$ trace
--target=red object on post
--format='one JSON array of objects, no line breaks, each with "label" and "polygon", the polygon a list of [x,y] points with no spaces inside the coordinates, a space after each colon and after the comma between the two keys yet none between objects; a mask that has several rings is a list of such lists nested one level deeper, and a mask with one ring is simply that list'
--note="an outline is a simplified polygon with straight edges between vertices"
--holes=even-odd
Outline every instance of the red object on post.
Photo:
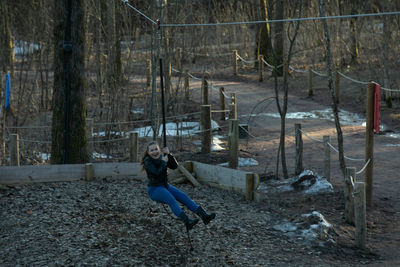
[{"label": "red object on post", "polygon": [[380,85],[376,83],[373,84],[375,84],[374,91],[374,129],[376,133],[380,133],[380,100],[381,96],[380,91]]}]

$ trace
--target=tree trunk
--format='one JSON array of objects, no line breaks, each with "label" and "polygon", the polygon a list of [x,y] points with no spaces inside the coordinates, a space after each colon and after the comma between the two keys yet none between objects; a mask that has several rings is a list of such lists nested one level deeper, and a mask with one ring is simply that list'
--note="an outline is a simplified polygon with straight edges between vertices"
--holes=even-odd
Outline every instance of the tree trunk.
[{"label": "tree trunk", "polygon": [[[86,114],[85,93],[86,89],[85,76],[85,49],[86,39],[85,0],[71,0],[67,1],[59,0],[55,0],[54,33],[54,79],[52,139],[51,160],[52,164],[68,163],[72,164],[89,162],[87,149],[86,130]],[[63,49],[64,38],[68,25],[68,2],[71,1],[71,41],[72,48],[69,52]],[[70,82],[70,92],[68,92],[68,78]],[[70,95],[70,101],[65,100]],[[64,138],[66,136],[70,137],[68,139]],[[70,65],[67,63],[70,59]],[[65,40],[67,44],[69,40]],[[69,124],[64,123],[69,121]]]},{"label": "tree trunk", "polygon": [[[276,71],[278,76],[282,76],[283,74],[284,51],[284,23],[276,23],[275,26],[275,33],[274,56],[274,64],[276,67],[275,71]],[[283,0],[278,0],[277,2],[276,0],[276,5],[275,20],[279,20],[283,19],[284,7],[284,5]]]},{"label": "tree trunk", "polygon": [[[338,112],[338,108],[335,99],[335,94],[333,86],[332,63],[331,59],[330,38],[329,34],[328,27],[326,20],[323,20],[324,33],[326,45],[326,56],[328,71],[328,85],[331,95],[331,102],[335,120],[335,124],[337,133],[338,144],[339,150],[339,160],[341,169],[343,174],[345,173],[346,164],[345,164],[343,148],[343,136],[339,119]],[[320,13],[322,17],[326,16],[325,8],[325,4],[324,0],[319,0],[320,7]]]},{"label": "tree trunk", "polygon": [[[289,41],[289,48],[286,57],[284,52],[282,54],[283,62],[282,66],[283,74],[283,100],[281,105],[279,101],[278,82],[278,71],[274,72],[276,102],[278,110],[280,115],[281,123],[280,139],[278,155],[277,160],[276,177],[278,177],[278,169],[279,157],[280,155],[284,178],[288,179],[288,172],[286,160],[285,144],[286,126],[286,117],[288,105],[288,93],[289,89],[288,78],[288,66],[290,65],[292,54],[293,49],[296,38],[299,31],[300,21],[295,23],[295,29],[291,37],[288,33]],[[300,17],[302,13],[301,5],[302,5],[301,1],[297,1],[294,10],[298,10],[298,17]],[[283,32],[281,32],[282,41],[284,37]]]},{"label": "tree trunk", "polygon": [[2,0],[0,2],[0,45],[1,49],[0,56],[1,71],[5,72],[9,71],[12,78],[14,75],[14,58],[13,43],[9,21],[9,14],[7,6],[6,1]]},{"label": "tree trunk", "polygon": [[[355,63],[358,64],[359,62],[359,46],[358,37],[357,22],[357,18],[351,18],[350,22],[351,44],[351,63]],[[352,16],[353,15],[356,14],[356,9],[353,7],[351,11]]]},{"label": "tree trunk", "polygon": [[[269,63],[270,63],[274,62],[273,53],[272,43],[271,38],[270,27],[268,23],[264,24],[266,25],[260,24],[258,24],[257,31],[258,31],[257,36],[257,43],[256,58],[260,57],[258,56],[263,54],[263,58]],[[262,19],[268,22],[268,7],[267,0],[260,0],[261,12]]]}]

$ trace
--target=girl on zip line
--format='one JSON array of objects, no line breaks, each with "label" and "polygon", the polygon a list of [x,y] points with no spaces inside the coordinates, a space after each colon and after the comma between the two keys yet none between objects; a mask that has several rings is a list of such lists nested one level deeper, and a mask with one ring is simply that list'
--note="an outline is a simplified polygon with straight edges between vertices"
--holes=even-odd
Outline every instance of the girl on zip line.
[{"label": "girl on zip line", "polygon": [[151,199],[157,202],[168,204],[174,214],[185,224],[187,231],[191,230],[194,225],[198,224],[199,219],[192,219],[187,216],[180,206],[178,202],[182,203],[184,205],[191,211],[198,215],[202,220],[205,225],[215,218],[216,214],[214,213],[208,214],[202,207],[198,205],[183,192],[174,186],[168,184],[167,173],[167,168],[175,169],[179,166],[174,156],[169,151],[168,146],[161,149],[157,142],[153,141],[148,144],[141,161],[143,167],[147,174],[148,182],[148,193]]}]

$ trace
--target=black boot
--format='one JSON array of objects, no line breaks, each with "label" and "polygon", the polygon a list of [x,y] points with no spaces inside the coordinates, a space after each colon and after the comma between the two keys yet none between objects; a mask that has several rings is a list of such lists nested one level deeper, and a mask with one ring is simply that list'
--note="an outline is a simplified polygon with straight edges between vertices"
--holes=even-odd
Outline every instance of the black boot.
[{"label": "black boot", "polygon": [[195,225],[199,222],[199,219],[195,218],[197,219],[191,219],[182,211],[180,215],[179,214],[179,219],[183,221],[186,227],[187,231],[191,230],[194,226]]},{"label": "black boot", "polygon": [[216,214],[214,213],[209,214],[200,206],[199,206],[195,213],[202,219],[204,224],[207,224],[216,217]]}]

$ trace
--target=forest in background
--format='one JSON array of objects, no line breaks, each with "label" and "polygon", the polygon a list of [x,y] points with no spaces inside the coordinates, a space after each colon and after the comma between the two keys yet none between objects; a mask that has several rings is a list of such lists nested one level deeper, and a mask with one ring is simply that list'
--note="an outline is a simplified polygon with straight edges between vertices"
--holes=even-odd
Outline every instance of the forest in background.
[{"label": "forest in background", "polygon": [[[80,93],[75,101],[81,101],[79,112],[76,116],[93,118],[95,123],[108,123],[107,131],[112,132],[114,123],[131,120],[130,107],[133,98],[145,109],[141,119],[150,119],[152,124],[158,124],[159,105],[157,100],[158,40],[156,27],[145,18],[120,1],[107,1],[71,0],[73,14],[82,14],[73,18],[72,25],[82,25],[73,29],[72,38],[82,45],[79,73],[83,75],[81,84],[75,90]],[[62,149],[63,117],[63,78],[55,74],[63,64],[60,48],[65,36],[66,1],[4,1],[0,1],[1,79],[1,91],[4,91],[5,72],[10,72],[12,79],[12,105],[6,123],[2,123],[2,163],[5,158],[5,142],[8,134],[16,130],[6,131],[6,127],[50,124],[49,112],[59,111],[58,129],[53,125],[52,156]],[[165,66],[169,65],[178,70],[189,69],[191,73],[202,75],[206,70],[212,77],[229,75],[225,68],[231,65],[231,50],[236,49],[241,56],[253,59],[262,54],[268,63],[278,66],[282,61],[282,55],[287,51],[295,26],[294,22],[265,24],[261,23],[217,26],[177,27],[163,27],[162,49]],[[357,77],[367,77],[389,88],[399,88],[398,74],[399,61],[400,15],[327,20],[332,44],[331,50],[333,62],[341,71],[357,71]],[[319,1],[297,1],[293,0],[271,1],[262,0],[242,1],[164,1],[130,1],[132,5],[152,19],[161,19],[162,24],[194,24],[277,20],[283,18],[320,17]],[[320,20],[301,21],[293,47],[291,65],[299,69],[305,69],[309,66],[316,70],[326,71],[324,31]],[[326,1],[326,16],[334,16],[385,12],[399,10],[399,1],[338,1]],[[183,78],[175,73],[178,77],[173,85],[166,75],[167,111],[172,115],[184,109]],[[81,129],[80,134],[85,133],[85,120],[76,120],[69,126],[73,129]],[[146,84],[147,60],[151,60],[153,80],[151,84]],[[182,50],[182,66],[177,66],[177,48]],[[81,142],[77,146],[85,148],[86,138],[76,138]],[[73,162],[88,161],[86,156],[78,156]],[[53,163],[62,159],[61,153]],[[48,130],[44,135],[51,135]],[[58,148],[53,144],[61,144]]]}]

